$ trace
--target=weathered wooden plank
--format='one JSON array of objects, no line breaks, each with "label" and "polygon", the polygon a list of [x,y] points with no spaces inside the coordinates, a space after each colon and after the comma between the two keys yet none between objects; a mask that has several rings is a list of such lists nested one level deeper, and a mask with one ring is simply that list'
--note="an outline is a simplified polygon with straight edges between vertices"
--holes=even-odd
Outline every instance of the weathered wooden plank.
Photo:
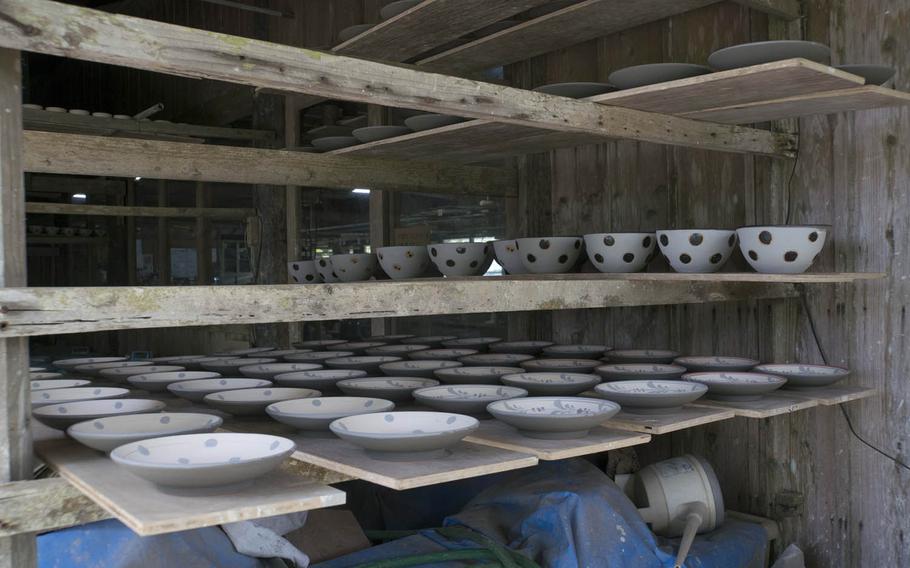
[{"label": "weathered wooden plank", "polygon": [[622,411],[603,424],[608,428],[659,435],[673,432],[733,418],[735,413],[727,409],[706,408],[687,405],[671,413],[665,414],[636,414]]},{"label": "weathered wooden plank", "polygon": [[731,410],[737,416],[752,418],[769,418],[773,416],[795,412],[815,407],[819,404],[817,400],[784,391],[778,391],[753,401],[721,401],[708,398],[702,398],[692,404],[696,406],[700,406]]},{"label": "weathered wooden plank", "polygon": [[507,169],[467,166],[441,165],[424,162],[393,161],[365,158],[356,158],[268,149],[191,144],[40,132],[25,132],[24,169],[33,172],[128,177],[138,176],[156,179],[228,182],[249,184],[294,185],[345,190],[360,186],[397,191],[492,195],[513,195],[515,191],[514,173]]},{"label": "weathered wooden plank", "polygon": [[37,480],[21,481],[0,484],[0,537],[4,537],[26,533],[36,533],[65,528],[111,518],[111,514],[98,506],[93,501],[67,481],[60,478],[49,478]]},{"label": "weathered wooden plank", "polygon": [[213,33],[42,0],[4,0],[0,5],[0,46],[173,74],[212,79],[368,103],[450,113],[560,131],[575,132],[726,151],[792,157],[793,137],[749,128],[713,124],[650,113],[610,107],[402,67]]},{"label": "weathered wooden plank", "polygon": [[591,430],[587,436],[575,439],[555,440],[532,438],[523,435],[511,426],[497,420],[484,420],[475,432],[465,438],[465,441],[533,455],[542,460],[559,460],[599,453],[646,443],[650,441],[651,436],[646,434],[632,433],[599,427]]},{"label": "weathered wooden plank", "polygon": [[154,207],[132,206],[95,205],[35,202],[27,202],[26,207],[26,213],[45,214],[132,217],[182,217],[216,219],[244,219],[256,215],[256,210],[249,208],[206,208],[184,207]]},{"label": "weathered wooden plank", "polygon": [[795,20],[801,17],[800,0],[733,0],[737,3],[750,8],[756,10],[787,20]]}]

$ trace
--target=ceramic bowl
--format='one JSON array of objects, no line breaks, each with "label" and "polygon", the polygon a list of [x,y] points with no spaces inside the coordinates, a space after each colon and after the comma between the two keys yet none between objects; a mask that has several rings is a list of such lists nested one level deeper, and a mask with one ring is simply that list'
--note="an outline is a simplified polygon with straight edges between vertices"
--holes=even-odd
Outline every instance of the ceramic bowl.
[{"label": "ceramic bowl", "polygon": [[395,405],[392,401],[376,398],[338,396],[340,397],[319,397],[284,401],[271,404],[266,409],[266,413],[275,420],[301,430],[310,431],[328,431],[330,423],[340,418],[378,412],[388,412],[394,409]]},{"label": "ceramic bowl", "polygon": [[240,367],[244,367],[275,363],[279,360],[274,358],[262,357],[253,358],[253,357],[246,358],[242,357],[238,358],[224,359],[210,361],[201,365],[206,370],[217,372],[223,375],[238,375]]},{"label": "ceramic bowl", "polygon": [[728,371],[739,372],[748,371],[760,363],[759,361],[752,359],[740,357],[720,356],[688,356],[686,357],[680,357],[674,360],[674,364],[685,367],[688,372],[717,371]]},{"label": "ceramic bowl", "polygon": [[647,363],[670,364],[681,355],[677,352],[669,350],[649,349],[620,349],[609,351],[605,358],[611,363]]},{"label": "ceramic bowl", "polygon": [[123,398],[129,394],[129,390],[124,388],[110,387],[82,386],[84,387],[75,387],[43,390],[31,392],[30,397],[31,407],[35,408],[46,405],[88,400]]},{"label": "ceramic bowl", "polygon": [[786,382],[785,378],[774,375],[752,372],[700,372],[684,374],[682,378],[686,381],[703,384],[708,388],[707,398],[726,401],[748,401],[755,400],[782,387]]},{"label": "ceramic bowl", "polygon": [[475,384],[495,385],[499,384],[501,376],[519,374],[526,372],[521,367],[473,366],[464,366],[445,369],[440,369],[434,372],[434,377],[444,383],[460,385]]},{"label": "ceramic bowl", "polygon": [[[339,419],[330,424],[331,431],[341,438],[372,452],[390,454],[403,454],[400,458],[412,460],[422,457],[429,459],[445,456],[445,452],[441,451],[457,443],[479,426],[477,419],[465,415],[440,412],[388,412],[356,415]],[[394,459],[393,456],[384,456],[388,459]]]},{"label": "ceramic bowl", "polygon": [[324,393],[337,391],[337,382],[341,380],[366,377],[368,373],[362,370],[330,369],[315,370],[292,372],[280,374],[274,377],[274,382],[283,387],[293,387],[314,389]]},{"label": "ceramic bowl", "polygon": [[437,380],[418,377],[369,377],[365,378],[346,379],[336,383],[337,387],[346,394],[356,396],[375,397],[398,402],[411,400],[413,391],[418,389],[439,385]]},{"label": "ceramic bowl", "polygon": [[380,17],[384,20],[386,20],[396,16],[421,3],[422,0],[397,0],[388,4],[387,4],[380,9]]},{"label": "ceramic bowl", "polygon": [[195,361],[207,357],[204,355],[183,355],[179,356],[164,356],[151,358],[149,359],[154,365],[165,364],[173,364],[182,365],[186,361]]},{"label": "ceramic bowl", "polygon": [[341,30],[338,34],[338,42],[345,42],[363,33],[375,25],[373,24],[359,24],[355,25],[349,26]]},{"label": "ceramic bowl", "polygon": [[441,360],[408,360],[381,364],[380,369],[385,375],[394,376],[417,377],[431,379],[435,376],[435,371],[442,369],[454,368],[463,366],[461,362]]},{"label": "ceramic bowl", "polygon": [[390,364],[403,361],[401,357],[385,356],[350,356],[326,360],[324,363],[327,368],[338,369],[362,370],[372,374],[380,374],[383,365]]},{"label": "ceramic bowl", "polygon": [[626,67],[612,72],[608,77],[608,81],[620,89],[628,89],[683,79],[707,74],[712,72],[711,68],[701,65],[685,63],[655,63]]},{"label": "ceramic bowl", "polygon": [[213,362],[219,362],[228,359],[242,359],[239,357],[227,357],[206,356],[193,359],[186,359],[179,362],[179,364],[188,370],[197,371],[204,371],[209,370],[204,368],[204,365]]},{"label": "ceramic bowl", "polygon": [[172,371],[168,372],[161,372],[145,373],[129,376],[126,381],[133,386],[151,392],[167,391],[167,386],[172,383],[184,381],[218,378],[222,375],[218,373],[207,371]]},{"label": "ceramic bowl", "polygon": [[306,137],[311,139],[316,138],[334,136],[351,136],[354,126],[347,124],[335,124],[333,125],[325,125],[312,128],[306,131]]},{"label": "ceramic bowl", "polygon": [[167,390],[173,394],[191,401],[200,402],[209,394],[224,391],[229,391],[241,389],[263,388],[272,386],[272,382],[267,380],[246,378],[217,378],[213,379],[194,380],[168,384]]},{"label": "ceramic bowl", "polygon": [[298,342],[293,344],[293,347],[299,349],[306,349],[319,350],[323,349],[334,348],[334,346],[348,342],[347,340],[339,339],[322,339],[318,340],[309,340]]},{"label": "ceramic bowl", "polygon": [[659,379],[677,379],[687,372],[686,367],[678,365],[649,363],[611,363],[613,364],[601,365],[594,369],[594,372],[606,381],[614,381],[648,379],[652,380]]},{"label": "ceramic bowl", "polygon": [[798,364],[764,364],[754,367],[753,372],[765,373],[786,378],[787,382],[783,388],[790,390],[812,389],[831,385],[847,377],[851,371],[844,368],[820,365]]},{"label": "ceramic bowl", "polygon": [[708,63],[713,69],[726,70],[756,65],[794,58],[801,58],[820,63],[827,64],[830,60],[830,48],[822,44],[810,41],[792,40],[778,40],[774,41],[762,41],[737,45],[720,49],[712,53],[708,58]]},{"label": "ceramic bowl", "polygon": [[126,383],[130,377],[137,375],[143,375],[155,373],[176,372],[185,371],[185,367],[176,365],[144,365],[146,366],[127,367],[109,368],[101,370],[99,374],[101,378],[107,381],[119,383]]},{"label": "ceramic bowl", "polygon": [[286,356],[284,358],[285,362],[298,363],[324,364],[325,361],[332,359],[351,357],[355,353],[348,351],[340,351],[333,350],[329,351],[317,351]]},{"label": "ceramic bowl", "polygon": [[473,384],[456,384],[454,385],[443,385],[419,389],[413,392],[413,396],[416,401],[437,410],[477,416],[487,416],[486,408],[489,403],[497,401],[528,396],[528,392],[521,388],[497,385]]},{"label": "ceramic bowl", "polygon": [[228,358],[237,357],[260,357],[258,356],[267,357],[271,357],[271,353],[275,351],[275,347],[267,346],[269,347],[251,347],[213,353],[213,356]]},{"label": "ceramic bowl", "polygon": [[862,77],[865,81],[865,85],[875,85],[882,86],[890,83],[897,71],[892,67],[884,65],[860,64],[835,65],[833,68]]},{"label": "ceramic bowl", "polygon": [[389,345],[394,344],[399,344],[406,340],[416,337],[412,334],[392,334],[390,335],[376,335],[366,338],[366,341],[380,341]]},{"label": "ceramic bowl", "polygon": [[392,279],[403,279],[418,278],[425,275],[430,263],[429,255],[426,246],[391,246],[377,248],[376,252],[379,264],[384,272]]},{"label": "ceramic bowl", "polygon": [[100,377],[102,371],[109,369],[124,368],[132,368],[152,365],[151,361],[121,361],[117,362],[93,363],[79,365],[73,368],[71,372],[75,373],[95,377]]},{"label": "ceramic bowl", "polygon": [[262,434],[232,433],[206,433],[164,437],[125,444],[114,449],[111,453],[111,459],[137,476],[162,486],[197,488],[204,487],[214,487],[244,483],[266,474],[277,468],[296,448],[294,442],[286,438]]},{"label": "ceramic bowl", "polygon": [[760,226],[739,228],[736,232],[738,236],[742,253],[752,268],[761,273],[795,274],[807,271],[824,246],[829,231],[828,227],[817,225],[812,226]]},{"label": "ceramic bowl", "polygon": [[86,386],[91,384],[91,381],[84,379],[51,379],[47,380],[30,380],[30,391],[36,391],[81,387]]},{"label": "ceramic bowl", "polygon": [[605,382],[595,387],[595,391],[603,398],[618,403],[624,411],[636,414],[665,414],[677,411],[682,405],[690,403],[703,396],[708,390],[705,385],[676,380],[625,380],[614,382]]},{"label": "ceramic bowl", "polygon": [[29,372],[29,380],[35,381],[55,379],[60,379],[64,377],[63,373],[53,372],[40,371],[38,372]]},{"label": "ceramic bowl", "polygon": [[395,137],[411,133],[411,129],[406,126],[388,125],[379,125],[375,126],[368,126],[355,129],[352,133],[357,140],[362,143],[367,143]]},{"label": "ceramic bowl", "polygon": [[153,412],[157,412],[165,408],[166,404],[164,402],[152,400],[119,398],[119,399],[106,399],[84,400],[54,404],[34,408],[32,414],[35,419],[52,428],[63,430],[72,425],[80,422],[110,416]]},{"label": "ceramic bowl", "polygon": [[420,351],[430,349],[430,347],[426,345],[410,344],[395,344],[391,345],[385,345],[364,350],[366,355],[385,356],[406,357],[410,354]]},{"label": "ceramic bowl", "polygon": [[459,348],[444,348],[440,349],[430,349],[417,351],[409,354],[408,357],[413,360],[456,360],[461,357],[476,354],[480,351],[475,349]]},{"label": "ceramic bowl", "polygon": [[441,345],[445,348],[456,349],[473,349],[482,352],[488,351],[490,345],[502,341],[502,339],[498,337],[470,337],[466,338],[460,338],[451,340],[443,341]]},{"label": "ceramic bowl", "polygon": [[294,348],[290,349],[286,349],[269,351],[267,354],[268,358],[272,358],[282,360],[288,356],[292,356],[306,353],[310,353],[314,351],[313,349],[299,349]]},{"label": "ceramic bowl", "polygon": [[572,439],[586,436],[592,428],[596,427],[620,411],[620,406],[614,402],[592,398],[557,396],[545,396],[514,399],[490,403],[487,407],[488,412],[497,419],[518,429],[521,434],[529,437],[547,439]]},{"label": "ceramic bowl", "polygon": [[429,113],[427,114],[420,114],[409,117],[404,120],[404,124],[412,130],[416,132],[433,129],[460,123],[468,120],[462,117],[442,114]]},{"label": "ceramic bowl", "polygon": [[558,372],[591,373],[596,368],[602,365],[602,362],[597,360],[566,358],[543,358],[523,362],[519,365],[527,372]]},{"label": "ceramic bowl", "polygon": [[261,379],[271,379],[280,374],[289,373],[299,371],[312,371],[322,369],[322,365],[311,363],[271,363],[265,364],[239,367],[240,374],[246,377]]},{"label": "ceramic bowl", "polygon": [[729,230],[703,229],[683,229],[679,230],[663,230],[657,231],[657,238],[660,249],[674,270],[681,273],[711,273],[719,271],[730,257],[736,243],[736,232]]},{"label": "ceramic bowl", "polygon": [[51,363],[51,366],[57,368],[67,371],[71,371],[80,365],[126,361],[127,357],[83,357],[81,358],[75,358],[56,360]]},{"label": "ceramic bowl", "polygon": [[490,346],[490,351],[494,353],[537,355],[541,353],[544,348],[554,345],[554,343],[549,341],[512,341],[510,342],[500,342]]},{"label": "ceramic bowl", "polygon": [[322,283],[322,278],[317,270],[315,261],[311,260],[296,260],[288,263],[288,274],[292,282],[301,284]]},{"label": "ceramic bowl", "polygon": [[347,282],[366,281],[373,277],[378,265],[376,255],[371,253],[358,253],[354,254],[339,254],[331,256],[333,271],[339,280],[343,282]]},{"label": "ceramic bowl", "polygon": [[203,402],[218,409],[233,415],[252,415],[264,413],[267,406],[271,403],[288,400],[318,397],[322,395],[321,391],[305,388],[279,387],[265,387],[223,391],[205,395]]},{"label": "ceramic bowl", "polygon": [[528,273],[541,274],[564,273],[571,271],[575,266],[582,251],[583,241],[581,237],[537,237],[516,239],[516,243],[522,263]]},{"label": "ceramic bowl", "polygon": [[356,342],[350,342],[338,345],[334,349],[341,351],[347,351],[352,352],[356,356],[364,355],[368,349],[384,346],[387,343],[380,341],[358,341]]},{"label": "ceramic bowl", "polygon": [[492,241],[495,259],[502,267],[506,274],[512,275],[528,273],[522,262],[521,257],[515,239],[508,239]]},{"label": "ceramic bowl", "polygon": [[491,243],[443,243],[427,245],[427,249],[431,260],[438,270],[445,276],[480,276],[486,273],[493,260]]},{"label": "ceramic bowl", "polygon": [[84,445],[103,452],[110,452],[123,444],[167,436],[212,432],[222,424],[222,419],[214,415],[201,413],[150,413],[112,416],[79,422],[68,427],[67,434]]},{"label": "ceramic bowl", "polygon": [[327,152],[353,146],[360,144],[359,140],[353,136],[326,136],[324,137],[314,138],[311,142],[316,149],[323,152]]},{"label": "ceramic bowl", "polygon": [[643,271],[656,254],[656,246],[657,238],[655,233],[601,233],[584,235],[584,239],[587,255],[595,268],[604,273],[630,273]]},{"label": "ceramic bowl", "polygon": [[540,356],[547,358],[572,359],[598,359],[603,356],[608,349],[605,345],[568,344],[558,344],[546,347],[541,351]]},{"label": "ceramic bowl", "polygon": [[459,362],[466,366],[493,367],[514,367],[525,361],[535,359],[534,355],[519,353],[478,353],[480,354],[466,356],[459,359]]},{"label": "ceramic bowl", "polygon": [[339,279],[335,272],[330,258],[324,257],[315,260],[317,271],[325,283],[332,283],[339,282]]},{"label": "ceramic bowl", "polygon": [[542,372],[540,373],[527,373],[512,375],[506,375],[500,378],[502,384],[523,388],[534,396],[569,396],[576,395],[592,388],[602,381],[598,376],[591,374],[556,372]]},{"label": "ceramic bowl", "polygon": [[434,336],[415,336],[401,341],[402,344],[415,344],[428,346],[430,348],[441,348],[443,343],[444,342],[457,339],[457,336],[439,335]]},{"label": "ceramic bowl", "polygon": [[609,83],[589,82],[565,82],[542,85],[533,89],[534,91],[548,94],[556,96],[561,96],[576,99],[591,97],[617,90],[615,86]]}]

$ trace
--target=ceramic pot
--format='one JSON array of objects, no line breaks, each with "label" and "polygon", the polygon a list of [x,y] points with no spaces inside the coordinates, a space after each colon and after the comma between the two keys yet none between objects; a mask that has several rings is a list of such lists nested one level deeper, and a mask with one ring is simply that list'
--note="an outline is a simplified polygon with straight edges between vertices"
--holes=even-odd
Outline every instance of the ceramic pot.
[{"label": "ceramic pot", "polygon": [[655,233],[599,233],[585,235],[584,239],[587,255],[594,267],[601,272],[608,273],[630,273],[643,271],[656,254],[656,246],[657,238]]},{"label": "ceramic pot", "polygon": [[392,279],[409,279],[424,276],[430,264],[429,255],[425,246],[392,246],[390,247],[381,247],[376,249],[379,264],[384,272]]},{"label": "ceramic pot", "polygon": [[377,262],[376,255],[371,253],[358,253],[356,254],[346,254],[332,255],[331,260],[334,273],[341,282],[348,282],[365,281],[372,278],[377,267]]},{"label": "ceramic pot", "polygon": [[384,345],[372,348],[366,349],[364,354],[378,356],[394,356],[404,358],[413,353],[431,348],[427,345],[409,344],[394,344],[392,345]]},{"label": "ceramic pot", "polygon": [[522,264],[528,273],[541,274],[566,273],[573,269],[581,254],[583,241],[581,237],[542,237],[538,238],[526,238],[516,239],[516,243]]},{"label": "ceramic pot", "polygon": [[565,358],[542,358],[523,362],[519,365],[528,372],[561,372],[590,373],[603,364],[597,360]]},{"label": "ceramic pot", "polygon": [[90,385],[91,381],[84,379],[51,379],[47,380],[30,380],[30,391],[37,391],[70,388],[81,387]]},{"label": "ceramic pot", "polygon": [[828,227],[816,225],[814,226],[767,226],[745,227],[737,230],[741,251],[752,268],[761,273],[793,274],[806,272],[824,246],[829,231]]},{"label": "ceramic pot", "polygon": [[288,263],[288,273],[292,282],[301,284],[322,283],[322,278],[316,268],[316,262],[312,260],[297,260]]},{"label": "ceramic pot", "polygon": [[441,348],[444,342],[457,339],[457,336],[440,335],[435,336],[414,336],[401,341],[402,344],[415,344],[428,346],[430,348]]},{"label": "ceramic pot", "polygon": [[736,233],[731,230],[703,229],[683,229],[679,230],[663,230],[657,231],[657,238],[660,249],[674,270],[681,273],[711,273],[719,271],[729,259],[736,243]]},{"label": "ceramic pot", "polygon": [[341,351],[348,351],[354,353],[355,356],[360,356],[366,354],[367,351],[371,349],[381,347],[387,345],[381,341],[359,341],[357,342],[351,342],[340,344],[332,348]]},{"label": "ceramic pot", "polygon": [[460,276],[480,276],[486,273],[493,260],[492,247],[491,243],[443,243],[427,245],[427,249],[431,260],[436,267],[446,277]]},{"label": "ceramic pot", "polygon": [[614,71],[608,77],[608,81],[620,89],[629,89],[704,75],[712,72],[711,68],[706,66],[686,63],[654,63],[627,67]]},{"label": "ceramic pot", "polygon": [[334,270],[331,259],[330,257],[325,257],[315,260],[316,269],[322,279],[323,282],[328,283],[334,283],[340,281]]},{"label": "ceramic pot", "polygon": [[493,241],[493,248],[495,257],[497,261],[507,274],[511,275],[524,274],[528,272],[521,260],[520,254],[515,239],[500,240]]},{"label": "ceramic pot", "polygon": [[333,350],[329,351],[316,351],[285,356],[284,361],[292,363],[300,363],[323,364],[327,360],[354,356],[354,353],[349,351],[340,351]]}]

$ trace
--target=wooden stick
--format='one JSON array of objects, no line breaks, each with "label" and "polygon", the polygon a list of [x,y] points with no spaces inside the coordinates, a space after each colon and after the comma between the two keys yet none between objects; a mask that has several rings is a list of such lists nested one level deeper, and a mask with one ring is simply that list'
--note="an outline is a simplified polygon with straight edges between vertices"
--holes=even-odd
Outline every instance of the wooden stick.
[{"label": "wooden stick", "polygon": [[26,207],[26,213],[46,214],[133,217],[180,217],[214,219],[245,219],[251,216],[255,216],[255,210],[248,208],[215,208],[181,207],[129,206],[95,205],[34,202],[27,202]]}]

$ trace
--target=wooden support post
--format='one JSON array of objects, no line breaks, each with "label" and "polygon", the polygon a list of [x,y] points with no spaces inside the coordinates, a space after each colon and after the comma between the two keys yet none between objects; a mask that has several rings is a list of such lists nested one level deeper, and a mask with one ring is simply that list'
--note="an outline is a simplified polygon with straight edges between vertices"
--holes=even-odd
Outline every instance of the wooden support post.
[{"label": "wooden support post", "polygon": [[[133,285],[137,284],[137,269],[136,246],[136,221],[135,217],[126,217],[126,233],[125,237],[127,250],[127,285]],[[132,178],[126,181],[126,205],[129,207],[135,206],[136,200],[135,189],[136,191],[135,182]]]},{"label": "wooden support post", "polygon": [[[373,252],[380,247],[390,245],[395,219],[392,218],[392,206],[393,194],[389,192],[371,189],[369,200],[370,245]],[[384,125],[389,123],[389,109],[378,105],[369,105],[367,118],[369,126]],[[371,323],[371,335],[383,335],[391,332],[391,322],[385,318],[372,318]]]},{"label": "wooden support post", "polygon": [[[0,212],[0,287],[26,286],[25,197],[22,164],[21,65],[20,52],[0,48]],[[32,454],[28,371],[29,363],[28,342],[26,338],[0,339],[0,482],[30,479],[32,472]],[[34,534],[24,534],[0,539],[0,568],[23,568],[32,566],[36,563]]]},{"label": "wooden support post", "polygon": [[[301,187],[294,185],[288,185],[285,189],[286,207],[287,258],[288,262],[301,259],[300,231],[301,197]],[[285,97],[284,128],[284,140],[286,149],[300,145],[300,117],[301,107],[298,101],[300,97],[290,95]],[[302,324],[292,323],[288,325],[288,343],[293,344],[302,340]],[[289,274],[287,282],[291,283]]]},{"label": "wooden support post", "polygon": [[[157,262],[159,281],[160,285],[167,285],[171,284],[170,268],[170,245],[169,222],[167,218],[161,216],[158,220],[157,257]],[[167,207],[167,189],[165,180],[158,180],[157,189],[157,201],[159,207]]]},{"label": "wooden support post", "polygon": [[[201,215],[196,218],[195,235],[195,245],[197,257],[197,285],[206,285],[210,283],[211,275],[211,246],[209,240],[209,235],[210,225],[207,219]],[[206,207],[208,199],[204,182],[196,182],[195,193],[195,204],[197,209]]]}]

